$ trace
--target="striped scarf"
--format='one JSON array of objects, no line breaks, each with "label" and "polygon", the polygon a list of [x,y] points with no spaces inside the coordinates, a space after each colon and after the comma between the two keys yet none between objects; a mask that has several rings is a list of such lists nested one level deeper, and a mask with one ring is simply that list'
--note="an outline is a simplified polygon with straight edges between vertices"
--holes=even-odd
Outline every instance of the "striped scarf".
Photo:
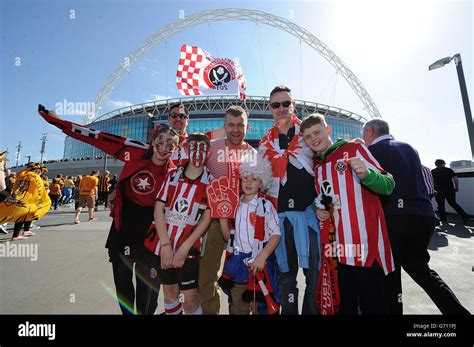
[{"label": "striped scarf", "polygon": [[287,168],[288,162],[298,169],[304,168],[310,175],[314,176],[313,165],[313,152],[305,145],[303,138],[300,134],[300,127],[301,121],[295,115],[291,115],[291,121],[295,128],[295,135],[289,144],[287,149],[280,149],[278,127],[276,122],[260,142],[259,147],[259,154],[268,158],[272,165],[273,177],[273,181],[272,186],[268,192],[269,197],[274,206],[277,206],[278,196],[280,183],[285,186],[287,179]]}]

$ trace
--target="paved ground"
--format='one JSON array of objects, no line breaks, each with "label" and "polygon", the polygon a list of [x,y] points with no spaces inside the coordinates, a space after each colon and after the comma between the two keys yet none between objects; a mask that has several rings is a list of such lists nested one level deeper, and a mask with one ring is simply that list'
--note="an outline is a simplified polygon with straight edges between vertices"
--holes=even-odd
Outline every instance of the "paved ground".
[{"label": "paved ground", "polygon": [[[114,289],[111,268],[104,246],[111,220],[108,216],[108,211],[97,212],[98,221],[87,222],[86,212],[82,216],[83,223],[75,226],[72,222],[74,217],[72,209],[64,207],[57,211],[49,213],[37,224],[41,226],[36,235],[20,243],[30,245],[32,251],[37,246],[37,259],[31,262],[31,258],[7,256],[0,260],[0,314],[116,314],[120,313],[114,298]],[[474,268],[474,228],[452,223],[440,228],[433,237],[430,244],[431,265],[451,288],[469,311],[474,312]],[[439,314],[439,311],[426,294],[404,272],[403,279],[405,310],[406,314]],[[0,247],[6,246],[11,236],[12,225],[9,225],[10,235],[0,234]],[[221,298],[222,313],[228,313],[226,306],[226,295]],[[163,312],[163,300],[160,296],[158,312]],[[300,282],[304,282],[300,272]],[[452,217],[452,221],[457,221],[456,217]]]}]

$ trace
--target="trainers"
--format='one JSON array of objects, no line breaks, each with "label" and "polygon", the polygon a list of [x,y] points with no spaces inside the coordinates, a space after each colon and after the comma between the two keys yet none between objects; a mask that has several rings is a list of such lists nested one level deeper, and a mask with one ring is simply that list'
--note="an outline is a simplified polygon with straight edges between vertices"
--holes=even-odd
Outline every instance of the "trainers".
[{"label": "trainers", "polygon": [[36,235],[36,233],[29,231],[24,231],[23,234],[23,236],[32,236]]},{"label": "trainers", "polygon": [[80,224],[81,223],[80,220],[75,220],[74,224],[75,223],[76,224]]},{"label": "trainers", "polygon": [[41,227],[32,223],[30,227],[32,230],[40,229]]},{"label": "trainers", "polygon": [[21,236],[13,237],[12,236],[11,241],[16,241],[25,240],[28,238],[23,236],[19,235]]},{"label": "trainers", "polygon": [[90,218],[89,217],[89,221],[96,221],[97,219],[95,216]]},{"label": "trainers", "polygon": [[464,217],[466,218],[463,218],[463,223],[464,225],[469,223],[471,220],[472,219],[468,217]]},{"label": "trainers", "polygon": [[8,234],[8,232],[6,228],[2,225],[0,227],[0,233],[4,234]]}]

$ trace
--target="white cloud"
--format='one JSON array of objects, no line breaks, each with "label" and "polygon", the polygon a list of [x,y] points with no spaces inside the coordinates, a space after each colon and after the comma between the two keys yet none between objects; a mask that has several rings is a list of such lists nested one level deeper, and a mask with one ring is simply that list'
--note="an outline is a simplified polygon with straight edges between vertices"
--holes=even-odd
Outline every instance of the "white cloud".
[{"label": "white cloud", "polygon": [[150,94],[151,99],[146,99],[145,102],[149,102],[158,101],[169,99],[171,98],[171,96],[167,96],[156,94]]},{"label": "white cloud", "polygon": [[115,108],[121,108],[134,105],[131,102],[127,101],[109,100],[108,103],[111,106]]}]

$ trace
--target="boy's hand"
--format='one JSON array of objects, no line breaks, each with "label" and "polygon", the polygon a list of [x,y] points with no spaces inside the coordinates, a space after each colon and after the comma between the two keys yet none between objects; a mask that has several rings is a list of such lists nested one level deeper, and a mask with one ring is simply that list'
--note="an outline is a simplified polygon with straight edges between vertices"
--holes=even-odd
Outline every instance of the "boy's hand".
[{"label": "boy's hand", "polygon": [[317,209],[316,212],[317,216],[319,221],[324,221],[330,217],[330,215],[329,211],[321,209]]},{"label": "boy's hand", "polygon": [[160,248],[161,268],[165,270],[168,269],[172,267],[173,259],[173,250],[171,246],[172,245],[167,245],[167,246]]},{"label": "boy's hand", "polygon": [[350,165],[360,179],[363,179],[368,176],[368,170],[364,162],[361,158],[357,157],[352,157],[354,158],[346,159],[345,162],[349,165]]},{"label": "boy's hand", "polygon": [[53,111],[47,110],[44,106],[40,104],[39,106],[38,104],[38,112],[42,112],[50,116],[55,118],[59,118],[55,112]]},{"label": "boy's hand", "polygon": [[181,245],[174,255],[172,263],[172,267],[175,268],[182,268],[187,257],[189,252],[189,248],[187,247],[183,244],[184,245]]},{"label": "boy's hand", "polygon": [[265,256],[260,253],[254,260],[251,264],[250,267],[250,271],[252,271],[254,275],[259,271],[263,271],[266,261]]}]

